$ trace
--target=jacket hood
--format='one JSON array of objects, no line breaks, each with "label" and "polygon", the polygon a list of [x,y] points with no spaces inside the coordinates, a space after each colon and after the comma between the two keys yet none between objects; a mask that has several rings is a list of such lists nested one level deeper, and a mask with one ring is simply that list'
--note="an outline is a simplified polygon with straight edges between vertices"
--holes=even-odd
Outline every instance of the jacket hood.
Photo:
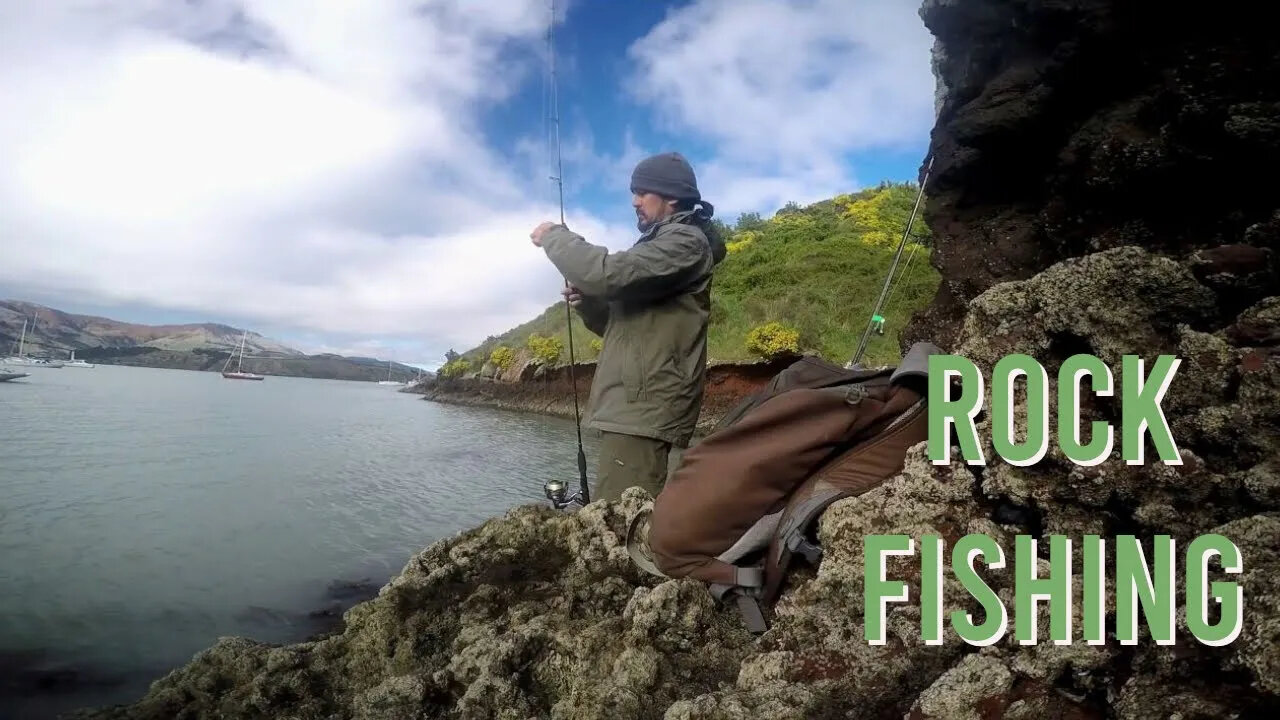
[{"label": "jacket hood", "polygon": [[702,228],[710,243],[713,259],[715,264],[719,264],[727,255],[727,247],[716,226],[709,222]]}]

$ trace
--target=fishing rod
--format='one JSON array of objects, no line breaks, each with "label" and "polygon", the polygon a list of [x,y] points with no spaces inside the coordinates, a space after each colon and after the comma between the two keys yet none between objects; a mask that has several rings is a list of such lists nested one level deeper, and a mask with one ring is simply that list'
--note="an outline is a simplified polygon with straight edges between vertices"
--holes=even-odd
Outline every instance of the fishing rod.
[{"label": "fishing rod", "polygon": [[869,320],[852,359],[845,365],[846,369],[856,368],[866,348],[870,337],[882,310],[894,276],[913,226],[933,164],[934,155],[930,153],[928,164],[920,183],[914,206],[905,228],[879,296],[873,309]]},{"label": "fishing rod", "polygon": [[[590,502],[585,453],[583,447],[580,412],[576,376],[576,365],[571,307],[566,296],[565,305],[570,361],[569,368],[571,380],[577,440],[577,463],[579,474],[580,488],[578,493],[567,497],[567,485],[560,480],[550,480],[544,484],[544,493],[556,509],[561,509],[574,502],[584,506]],[[550,178],[557,183],[561,225],[565,225],[563,186],[563,174],[554,45],[555,0],[551,0],[550,7],[551,16],[548,26],[548,52],[550,69],[551,115],[555,136],[556,174]],[[565,278],[565,289],[571,287]]]}]

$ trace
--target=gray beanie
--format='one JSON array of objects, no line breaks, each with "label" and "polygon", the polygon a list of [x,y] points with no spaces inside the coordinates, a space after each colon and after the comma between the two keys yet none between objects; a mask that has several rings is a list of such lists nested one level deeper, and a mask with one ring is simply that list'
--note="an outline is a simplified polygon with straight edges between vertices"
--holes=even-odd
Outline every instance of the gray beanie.
[{"label": "gray beanie", "polygon": [[637,164],[632,174],[631,189],[633,193],[651,192],[665,197],[696,202],[701,200],[693,169],[686,159],[678,152],[667,152],[648,157]]}]

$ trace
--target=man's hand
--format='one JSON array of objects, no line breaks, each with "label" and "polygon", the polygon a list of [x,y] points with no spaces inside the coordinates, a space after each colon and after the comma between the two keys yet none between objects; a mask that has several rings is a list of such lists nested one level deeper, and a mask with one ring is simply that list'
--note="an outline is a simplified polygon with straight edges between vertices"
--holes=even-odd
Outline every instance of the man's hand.
[{"label": "man's hand", "polygon": [[582,299],[581,291],[577,288],[572,286],[569,286],[560,291],[570,306],[575,307],[581,303]]},{"label": "man's hand", "polygon": [[538,226],[531,232],[530,236],[534,245],[538,247],[542,247],[542,237],[548,230],[556,226],[558,224],[549,221],[545,221]]}]

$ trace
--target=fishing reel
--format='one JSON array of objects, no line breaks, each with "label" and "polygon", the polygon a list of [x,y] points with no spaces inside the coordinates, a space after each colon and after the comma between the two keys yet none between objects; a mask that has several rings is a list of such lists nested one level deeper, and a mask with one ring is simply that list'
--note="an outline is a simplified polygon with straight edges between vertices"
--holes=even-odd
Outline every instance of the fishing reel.
[{"label": "fishing reel", "polygon": [[574,504],[581,506],[585,505],[581,492],[575,493],[571,496],[567,495],[568,487],[565,482],[558,480],[549,480],[544,485],[544,492],[546,496],[551,502],[554,508],[558,510],[563,509],[568,506]]}]

